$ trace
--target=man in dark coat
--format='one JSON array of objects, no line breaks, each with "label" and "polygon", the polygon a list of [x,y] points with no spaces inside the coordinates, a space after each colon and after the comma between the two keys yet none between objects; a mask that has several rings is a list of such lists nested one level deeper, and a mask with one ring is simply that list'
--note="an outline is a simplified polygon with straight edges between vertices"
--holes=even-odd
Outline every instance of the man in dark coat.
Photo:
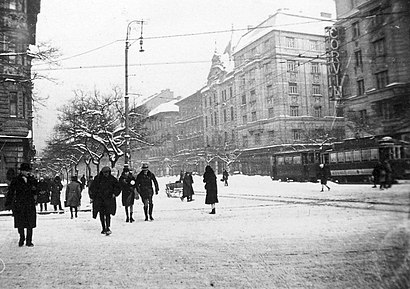
[{"label": "man in dark coat", "polygon": [[213,169],[212,170],[211,166],[207,165],[205,169],[205,172],[203,176],[203,181],[205,184],[206,193],[205,204],[210,204],[212,209],[210,213],[210,214],[214,214],[216,213],[215,204],[218,203],[217,188],[217,179]]},{"label": "man in dark coat", "polygon": [[136,187],[137,191],[141,197],[142,203],[143,201],[144,207],[145,221],[148,221],[148,214],[150,220],[152,221],[155,219],[152,217],[153,207],[153,197],[154,191],[152,185],[153,183],[155,187],[155,194],[158,194],[159,188],[158,183],[155,176],[152,172],[148,170],[148,164],[143,164],[141,169],[143,170],[137,175],[136,182]]},{"label": "man in dark coat", "polygon": [[135,178],[132,174],[128,167],[124,167],[121,175],[119,179],[120,187],[121,185],[122,199],[122,204],[125,208],[126,216],[126,222],[131,222],[131,223],[135,221],[133,218],[133,207],[135,195],[134,191],[136,182],[135,183]]},{"label": "man in dark coat", "polygon": [[[20,237],[18,245],[23,246],[26,240],[26,246],[30,247],[34,246],[32,239],[33,230],[36,226],[36,209],[37,187],[38,184],[36,179],[29,173],[31,170],[30,164],[26,163],[22,163],[19,168],[20,174],[13,179],[9,187],[5,204],[7,209],[12,210],[14,218],[14,227],[18,229]],[[24,227],[27,231],[26,237],[25,235]]]},{"label": "man in dark coat", "polygon": [[192,175],[190,172],[186,172],[183,179],[183,194],[181,198],[181,200],[182,202],[185,197],[187,198],[187,202],[191,202],[192,200],[192,195],[194,194],[193,185],[192,187],[193,181]]},{"label": "man in dark coat", "polygon": [[227,170],[225,168],[223,172],[223,177],[224,185],[227,186],[228,186],[228,182],[229,174]]},{"label": "man in dark coat", "polygon": [[115,197],[119,195],[121,190],[118,180],[113,176],[111,174],[111,169],[107,166],[102,168],[101,172],[99,174],[93,181],[89,189],[89,194],[93,209],[93,218],[95,219],[99,212],[102,229],[101,233],[104,234],[109,235],[112,233],[110,229],[111,215],[115,215],[116,211],[116,201]]},{"label": "man in dark coat", "polygon": [[324,164],[320,164],[319,167],[318,177],[319,177],[322,186],[321,191],[322,193],[324,190],[324,186],[326,186],[329,192],[330,188],[327,184],[327,182],[331,175],[330,173],[330,169],[326,166]]}]

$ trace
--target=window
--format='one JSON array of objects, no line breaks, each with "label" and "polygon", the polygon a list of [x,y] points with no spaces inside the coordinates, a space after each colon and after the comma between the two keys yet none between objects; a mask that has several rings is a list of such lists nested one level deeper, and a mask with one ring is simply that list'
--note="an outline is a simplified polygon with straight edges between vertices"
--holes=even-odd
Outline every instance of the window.
[{"label": "window", "polygon": [[364,81],[365,80],[361,79],[357,81],[357,94],[359,95],[363,95],[365,91]]},{"label": "window", "polygon": [[7,8],[14,10],[16,10],[17,6],[16,8],[16,0],[9,0],[9,7]]},{"label": "window", "polygon": [[230,109],[231,115],[231,119],[233,122],[234,118],[234,108],[232,107]]},{"label": "window", "polygon": [[362,109],[364,110],[360,110],[359,113],[359,117],[362,122],[363,123],[367,123],[367,113],[366,109]]},{"label": "window", "polygon": [[317,117],[321,117],[322,115],[322,107],[320,106],[316,107],[314,109],[314,116]]},{"label": "window", "polygon": [[212,106],[212,97],[210,95],[209,100],[209,106]]},{"label": "window", "polygon": [[218,101],[217,100],[217,94],[215,93],[213,93],[214,101],[213,101],[215,105],[216,105]]},{"label": "window", "polygon": [[218,119],[217,112],[214,112],[214,119],[215,125],[218,125]]},{"label": "window", "polygon": [[270,141],[273,141],[274,139],[275,133],[274,135],[274,130],[270,130],[272,131],[268,131],[268,136]]},{"label": "window", "polygon": [[293,116],[299,116],[299,110],[298,106],[290,106],[290,115]]},{"label": "window", "polygon": [[263,44],[263,50],[266,51],[269,49],[270,45],[270,40],[268,39],[264,41]]},{"label": "window", "polygon": [[319,50],[319,44],[317,40],[311,40],[309,41],[310,45],[310,50],[314,50],[315,51]]},{"label": "window", "polygon": [[235,142],[235,132],[233,129],[231,133],[231,138],[232,142]]},{"label": "window", "polygon": [[242,104],[246,104],[246,94],[243,94],[242,97]]},{"label": "window", "polygon": [[352,33],[353,39],[354,39],[360,36],[360,29],[359,22],[356,22],[352,24]]},{"label": "window", "polygon": [[208,118],[209,117],[205,116],[205,126],[207,129],[208,125]]},{"label": "window", "polygon": [[243,147],[245,148],[248,147],[248,138],[245,134],[245,136],[242,136]]},{"label": "window", "polygon": [[256,93],[255,89],[252,89],[250,92],[250,96],[251,100],[256,100]]},{"label": "window", "polygon": [[318,84],[314,84],[313,83],[312,88],[313,95],[321,95],[320,89],[320,85]]},{"label": "window", "polygon": [[362,54],[361,50],[359,50],[355,52],[355,61],[356,61],[355,63],[356,67],[362,67],[363,65],[362,58]]},{"label": "window", "polygon": [[296,71],[296,61],[292,60],[288,60],[287,63],[287,71],[291,71],[292,72]]},{"label": "window", "polygon": [[294,141],[295,140],[300,140],[301,138],[301,130],[297,129],[293,129],[292,132]]},{"label": "window", "polygon": [[338,162],[345,162],[345,153],[343,152],[337,152],[337,156]]},{"label": "window", "polygon": [[10,92],[9,97],[9,113],[10,117],[17,117],[17,92]]},{"label": "window", "polygon": [[274,116],[274,108],[272,107],[268,109],[268,118],[273,118]]},{"label": "window", "polygon": [[224,109],[223,112],[223,116],[224,122],[227,122],[227,116],[226,109]]},{"label": "window", "polygon": [[385,88],[388,83],[388,75],[387,71],[383,71],[375,74],[376,75],[377,85],[377,89]]},{"label": "window", "polygon": [[210,114],[211,126],[215,125],[214,124],[213,113],[212,115],[212,113]]},{"label": "window", "polygon": [[247,115],[243,115],[242,118],[243,124],[246,124],[247,122]]},{"label": "window", "polygon": [[260,133],[256,133],[255,136],[255,145],[260,145],[261,143],[261,134]]},{"label": "window", "polygon": [[386,52],[385,43],[385,39],[383,38],[374,42],[375,55],[378,56],[384,56]]},{"label": "window", "polygon": [[296,94],[298,93],[297,84],[298,83],[293,82],[289,82],[289,94]]},{"label": "window", "polygon": [[311,65],[311,72],[317,74],[321,73],[320,72],[319,63],[312,62]]},{"label": "window", "polygon": [[9,44],[7,36],[3,34],[2,36],[1,34],[0,47],[0,51],[4,52],[7,51],[8,51],[9,47],[8,49],[8,44]]},{"label": "window", "polygon": [[228,141],[228,133],[226,132],[224,132],[224,142],[227,143]]},{"label": "window", "polygon": [[286,37],[286,47],[294,48],[295,46],[295,38],[291,37]]},{"label": "window", "polygon": [[252,111],[254,112],[251,112],[251,115],[252,121],[256,121],[257,119],[256,111]]},{"label": "window", "polygon": [[229,87],[229,95],[231,99],[233,96],[233,87]]},{"label": "window", "polygon": [[222,101],[225,102],[227,98],[226,97],[226,90],[224,90],[221,92],[222,96]]}]

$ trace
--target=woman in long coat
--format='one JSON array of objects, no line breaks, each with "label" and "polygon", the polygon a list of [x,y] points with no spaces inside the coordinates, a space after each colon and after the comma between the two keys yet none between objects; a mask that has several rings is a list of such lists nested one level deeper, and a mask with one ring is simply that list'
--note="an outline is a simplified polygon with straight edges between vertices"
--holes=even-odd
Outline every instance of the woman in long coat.
[{"label": "woman in long coat", "polygon": [[43,210],[43,203],[44,205],[44,210],[47,211],[47,203],[51,202],[50,201],[50,185],[47,178],[46,180],[44,177],[40,177],[40,179],[38,183],[38,195],[37,202],[39,203],[40,207],[40,212],[44,211]]},{"label": "woman in long coat", "polygon": [[73,176],[71,177],[71,181],[67,186],[66,191],[66,195],[65,199],[66,203],[65,206],[70,207],[71,219],[73,219],[73,211],[75,211],[75,217],[77,218],[78,207],[80,206],[81,202],[81,186],[78,181],[77,176]]},{"label": "woman in long coat", "polygon": [[136,183],[135,178],[132,174],[128,167],[124,167],[123,171],[119,179],[120,187],[121,185],[122,199],[122,204],[125,208],[126,216],[126,222],[131,222],[131,223],[135,221],[133,218],[133,209],[135,194],[134,189],[135,191],[135,185]]},{"label": "woman in long coat", "polygon": [[188,202],[192,201],[192,195],[194,194],[193,185],[192,187],[193,181],[192,174],[188,172],[186,172],[183,179],[183,194],[181,198],[181,202],[186,196]]},{"label": "woman in long coat", "polygon": [[[7,209],[12,210],[14,218],[14,227],[17,228],[20,236],[19,245],[20,247],[24,245],[24,241],[26,241],[26,246],[33,247],[32,238],[33,230],[36,226],[36,208],[37,186],[37,180],[28,173],[31,169],[29,163],[22,163],[20,166],[20,174],[11,181],[8,191],[5,205]],[[26,228],[27,232],[27,238],[26,238],[24,229]]]},{"label": "woman in long coat", "polygon": [[115,177],[111,175],[111,169],[107,166],[102,168],[101,172],[99,174],[93,181],[89,189],[89,195],[93,205],[93,218],[95,219],[99,212],[102,229],[101,233],[104,234],[109,235],[112,233],[110,229],[111,215],[115,215],[116,211],[116,201],[115,197],[119,195],[121,191],[121,189],[118,181]]},{"label": "woman in long coat", "polygon": [[205,183],[206,195],[205,204],[210,204],[212,209],[210,213],[211,214],[216,214],[215,203],[218,203],[217,190],[217,178],[213,170],[208,164],[205,169],[205,172],[203,176],[203,182]]},{"label": "woman in long coat", "polygon": [[61,205],[61,191],[63,188],[63,186],[61,182],[61,179],[57,174],[51,183],[51,205],[55,206],[54,207],[54,211],[57,211],[57,206],[61,212],[63,209]]}]

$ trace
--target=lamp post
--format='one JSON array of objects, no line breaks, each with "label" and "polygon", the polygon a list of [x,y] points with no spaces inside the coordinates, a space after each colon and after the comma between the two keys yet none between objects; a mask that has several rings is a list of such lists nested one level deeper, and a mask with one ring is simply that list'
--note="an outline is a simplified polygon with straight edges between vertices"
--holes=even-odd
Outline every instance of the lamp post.
[{"label": "lamp post", "polygon": [[130,153],[130,146],[129,123],[129,106],[128,83],[128,50],[131,45],[129,39],[129,35],[131,31],[131,25],[134,23],[141,25],[141,35],[139,39],[140,48],[139,52],[145,51],[142,49],[143,39],[142,35],[143,31],[143,25],[144,21],[140,20],[134,20],[129,22],[127,26],[125,45],[125,101],[125,140],[126,138],[125,147],[125,154],[124,165],[127,166],[129,165]]}]

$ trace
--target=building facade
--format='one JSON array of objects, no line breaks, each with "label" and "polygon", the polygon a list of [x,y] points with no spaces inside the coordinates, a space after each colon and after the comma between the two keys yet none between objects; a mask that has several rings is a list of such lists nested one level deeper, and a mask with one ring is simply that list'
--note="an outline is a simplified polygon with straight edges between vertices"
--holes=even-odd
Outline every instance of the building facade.
[{"label": "building facade", "polygon": [[4,181],[6,176],[6,172],[10,169],[17,171],[18,165],[22,162],[30,162],[34,156],[35,152],[32,139],[32,121],[33,115],[31,71],[31,63],[32,57],[29,52],[29,44],[35,45],[37,16],[40,11],[40,0],[5,0],[0,2],[0,16],[1,20],[0,25],[0,182]]},{"label": "building facade", "polygon": [[369,135],[386,135],[403,140],[410,141],[410,62],[410,2],[406,0],[379,0],[375,1],[365,0],[348,1],[336,0],[336,8],[338,21],[334,27],[337,32],[339,45],[339,52],[341,64],[342,94],[340,101],[348,121],[348,137],[359,137]]},{"label": "building facade", "polygon": [[279,11],[251,30],[240,39],[233,54],[235,62],[234,70],[237,123],[237,133],[239,146],[242,150],[240,171],[251,174],[260,174],[268,171],[272,164],[271,153],[305,144],[320,143],[331,137],[342,138],[344,134],[344,124],[343,117],[336,116],[335,102],[329,99],[327,83],[327,64],[324,56],[325,48],[325,27],[330,19],[322,18],[313,18],[291,13],[285,10]]}]

